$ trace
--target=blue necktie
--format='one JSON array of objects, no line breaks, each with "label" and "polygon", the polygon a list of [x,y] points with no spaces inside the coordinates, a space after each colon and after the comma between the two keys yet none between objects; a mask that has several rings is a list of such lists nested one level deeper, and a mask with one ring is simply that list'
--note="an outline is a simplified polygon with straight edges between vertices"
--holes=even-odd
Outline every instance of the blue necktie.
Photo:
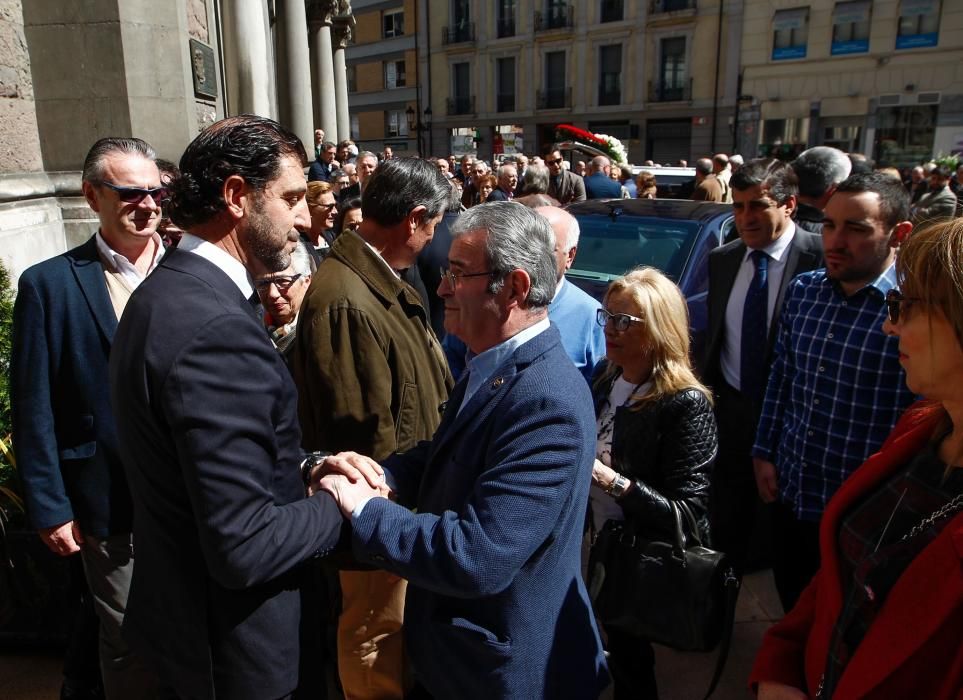
[{"label": "blue necktie", "polygon": [[754,273],[745,300],[742,321],[740,380],[742,394],[758,401],[763,399],[765,391],[767,371],[766,364],[766,350],[768,341],[767,322],[768,292],[768,271],[769,255],[762,251],[754,250],[749,254],[754,266]]}]

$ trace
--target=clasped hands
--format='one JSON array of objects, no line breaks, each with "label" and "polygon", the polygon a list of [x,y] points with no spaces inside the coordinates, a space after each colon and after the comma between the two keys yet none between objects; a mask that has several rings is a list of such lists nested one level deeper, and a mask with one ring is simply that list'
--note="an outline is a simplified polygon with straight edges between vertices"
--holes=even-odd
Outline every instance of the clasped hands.
[{"label": "clasped hands", "polygon": [[353,452],[343,452],[336,455],[328,456],[312,469],[309,479],[308,494],[311,495],[323,490],[331,494],[338,504],[344,516],[348,519],[357,506],[375,497],[390,497],[391,492],[386,483],[384,470],[379,464],[369,457]]}]

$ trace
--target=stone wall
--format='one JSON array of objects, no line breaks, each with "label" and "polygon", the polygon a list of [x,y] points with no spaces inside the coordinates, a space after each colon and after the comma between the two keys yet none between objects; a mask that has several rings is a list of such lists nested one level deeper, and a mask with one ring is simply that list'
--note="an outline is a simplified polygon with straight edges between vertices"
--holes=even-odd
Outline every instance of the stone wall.
[{"label": "stone wall", "polygon": [[21,0],[0,0],[0,172],[26,172],[43,170],[35,109],[33,85],[30,70],[30,64],[24,32],[24,26]]}]

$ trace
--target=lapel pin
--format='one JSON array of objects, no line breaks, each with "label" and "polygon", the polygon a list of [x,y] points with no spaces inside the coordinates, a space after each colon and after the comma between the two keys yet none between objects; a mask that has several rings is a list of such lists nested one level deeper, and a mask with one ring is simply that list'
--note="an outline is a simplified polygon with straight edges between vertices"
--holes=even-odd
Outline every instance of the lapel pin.
[{"label": "lapel pin", "polygon": [[492,381],[491,386],[492,389],[496,389],[500,387],[504,382],[504,378],[500,377],[497,377]]}]

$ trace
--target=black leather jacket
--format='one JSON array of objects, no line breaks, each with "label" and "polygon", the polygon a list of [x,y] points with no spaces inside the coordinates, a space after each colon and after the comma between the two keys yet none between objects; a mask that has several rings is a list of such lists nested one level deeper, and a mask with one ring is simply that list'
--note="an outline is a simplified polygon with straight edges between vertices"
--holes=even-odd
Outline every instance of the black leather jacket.
[{"label": "black leather jacket", "polygon": [[[627,520],[635,522],[641,533],[651,530],[653,538],[671,538],[675,530],[675,518],[670,501],[684,502],[696,518],[703,544],[709,544],[708,504],[710,477],[718,446],[716,422],[709,400],[697,389],[687,389],[673,395],[645,403],[635,411],[629,407],[617,407],[615,416],[612,450],[612,468],[634,481],[634,485],[619,501]],[[597,412],[612,387],[610,381],[594,391]]]}]

